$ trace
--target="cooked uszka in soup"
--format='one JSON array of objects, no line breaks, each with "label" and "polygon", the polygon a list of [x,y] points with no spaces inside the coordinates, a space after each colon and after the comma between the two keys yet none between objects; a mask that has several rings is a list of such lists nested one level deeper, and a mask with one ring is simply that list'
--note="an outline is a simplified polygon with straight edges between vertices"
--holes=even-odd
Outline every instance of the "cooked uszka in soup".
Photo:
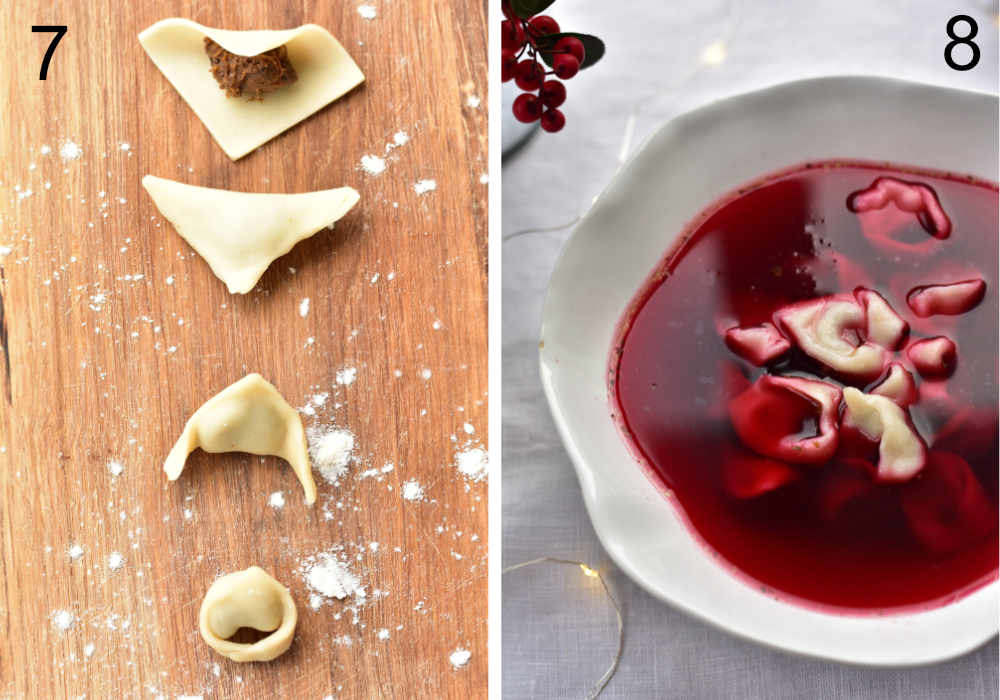
[{"label": "cooked uszka in soup", "polygon": [[860,612],[941,605],[996,579],[998,563],[998,400],[998,186],[967,177],[858,163],[812,163],[764,179],[711,206],[689,229],[634,300],[622,322],[609,367],[615,417],[637,455],[675,501],[701,540],[756,586],[784,598]]}]

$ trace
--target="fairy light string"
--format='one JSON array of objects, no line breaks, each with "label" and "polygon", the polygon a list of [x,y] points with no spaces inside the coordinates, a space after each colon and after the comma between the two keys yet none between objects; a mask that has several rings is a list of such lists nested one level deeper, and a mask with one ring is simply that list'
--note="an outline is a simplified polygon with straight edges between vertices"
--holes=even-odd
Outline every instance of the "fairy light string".
[{"label": "fairy light string", "polygon": [[578,567],[586,578],[596,578],[600,583],[604,593],[613,606],[616,615],[618,635],[617,640],[617,647],[612,662],[606,671],[596,682],[586,696],[588,700],[593,700],[598,697],[610,681],[617,671],[623,654],[624,646],[624,617],[621,605],[611,591],[606,580],[599,571],[589,566],[586,562],[559,558],[548,556],[543,556],[504,568],[501,573],[505,575],[517,570],[537,565],[550,564]]}]

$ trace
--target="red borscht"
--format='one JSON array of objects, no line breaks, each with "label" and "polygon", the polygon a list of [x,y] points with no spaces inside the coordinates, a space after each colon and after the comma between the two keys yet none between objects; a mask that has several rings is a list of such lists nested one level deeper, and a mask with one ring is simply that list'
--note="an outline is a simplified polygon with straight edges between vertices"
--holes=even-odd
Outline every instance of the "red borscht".
[{"label": "red borscht", "polygon": [[720,201],[698,219],[638,294],[622,322],[611,360],[610,381],[615,414],[624,434],[653,477],[670,492],[699,538],[754,585],[784,598],[857,612],[941,605],[996,579],[998,564],[998,186],[966,177],[872,164],[829,162],[808,164],[764,179]]}]

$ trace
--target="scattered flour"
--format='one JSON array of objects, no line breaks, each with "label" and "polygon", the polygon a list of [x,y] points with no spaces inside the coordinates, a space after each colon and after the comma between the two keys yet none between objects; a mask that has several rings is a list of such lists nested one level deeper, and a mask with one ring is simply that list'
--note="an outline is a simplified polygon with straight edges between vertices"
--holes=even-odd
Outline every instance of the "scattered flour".
[{"label": "scattered flour", "polygon": [[67,552],[71,560],[78,560],[84,553],[84,548],[77,544],[75,544],[70,546]]},{"label": "scattered flour", "polygon": [[325,598],[334,598],[341,600],[352,595],[358,598],[365,598],[365,592],[358,578],[351,572],[346,563],[338,560],[335,554],[329,552],[325,552],[302,561],[301,570],[305,583],[316,594]]},{"label": "scattered flour", "polygon": [[118,552],[114,552],[109,555],[107,562],[108,568],[113,571],[119,571],[124,565],[125,560],[123,555]]},{"label": "scattered flour", "polygon": [[112,476],[116,477],[122,474],[124,470],[124,465],[120,461],[112,459],[108,462],[107,467]]},{"label": "scattered flour", "polygon": [[80,158],[83,152],[81,146],[70,140],[66,140],[61,144],[59,153],[63,160],[75,160]]},{"label": "scattered flour", "polygon": [[455,458],[458,471],[465,477],[473,481],[480,481],[486,478],[488,474],[488,453],[482,447],[471,447],[462,450],[457,453]]},{"label": "scattered flour", "polygon": [[390,637],[390,631],[385,628],[380,628],[377,633],[378,639],[383,640],[388,640]]},{"label": "scattered flour", "polygon": [[470,435],[475,433],[475,427],[467,422],[463,424],[463,429],[465,433]]},{"label": "scattered flour", "polygon": [[475,95],[469,95],[466,102],[466,106],[472,109],[478,109],[481,103],[481,99]]},{"label": "scattered flour", "polygon": [[375,18],[377,14],[375,6],[370,5],[360,5],[357,9],[358,13],[362,18],[370,20]]},{"label": "scattered flour", "polygon": [[285,503],[285,499],[282,491],[277,491],[270,494],[269,504],[272,508],[279,509],[284,507]]},{"label": "scattered flour", "polygon": [[47,145],[43,145],[40,147],[40,151],[41,155],[47,155],[51,153],[51,147]]},{"label": "scattered flour", "polygon": [[308,315],[310,308],[310,298],[307,297],[302,299],[299,305],[299,315],[304,318]]},{"label": "scattered flour", "polygon": [[437,184],[435,180],[431,179],[424,179],[415,183],[414,189],[418,196],[437,189]]},{"label": "scattered flour", "polygon": [[394,145],[398,147],[406,144],[411,139],[406,131],[399,131],[394,134]]},{"label": "scattered flour", "polygon": [[421,484],[415,480],[409,480],[404,483],[402,489],[402,497],[408,501],[420,501],[424,499],[425,493]]},{"label": "scattered flour", "polygon": [[374,155],[366,155],[361,158],[361,167],[368,175],[380,175],[386,168],[386,163],[384,159]]},{"label": "scattered flour", "polygon": [[91,658],[95,651],[95,646],[92,642],[85,645],[83,651],[85,658]]},{"label": "scattered flour", "polygon": [[423,368],[420,373],[421,378],[425,380],[429,380],[432,375],[432,371],[427,368]]},{"label": "scattered flour", "polygon": [[5,246],[0,246],[0,257],[5,257],[9,255],[13,250],[11,246]]},{"label": "scattered flour", "polygon": [[463,648],[459,647],[452,652],[449,656],[449,661],[454,669],[459,669],[465,667],[471,658],[471,652]]},{"label": "scattered flour", "polygon": [[67,610],[55,610],[51,616],[54,626],[61,631],[67,631],[73,627],[76,621],[76,618],[73,613]]},{"label": "scattered flour", "polygon": [[317,426],[309,429],[308,433],[310,454],[314,465],[328,482],[336,483],[338,479],[344,475],[354,458],[355,438],[354,434],[347,430],[334,427],[321,427]]},{"label": "scattered flour", "polygon": [[345,368],[338,370],[336,374],[336,382],[340,385],[350,385],[356,380],[357,374],[357,369],[354,367],[345,367]]}]

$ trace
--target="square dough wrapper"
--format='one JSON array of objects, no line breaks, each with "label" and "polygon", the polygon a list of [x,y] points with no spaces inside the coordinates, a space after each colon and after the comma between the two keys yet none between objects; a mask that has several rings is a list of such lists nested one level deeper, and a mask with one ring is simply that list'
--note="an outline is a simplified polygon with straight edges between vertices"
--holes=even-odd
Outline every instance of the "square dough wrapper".
[{"label": "square dough wrapper", "polygon": [[[155,23],[139,34],[139,41],[151,59],[194,111],[229,157],[235,161],[340,97],[364,81],[363,73],[341,44],[324,28],[312,23],[288,30],[231,31],[207,27],[183,18],[168,18]],[[297,81],[269,95],[262,101],[228,97],[213,77],[202,39],[207,36],[231,53],[243,56],[253,56],[282,45],[287,45],[288,57],[298,76]]]}]

